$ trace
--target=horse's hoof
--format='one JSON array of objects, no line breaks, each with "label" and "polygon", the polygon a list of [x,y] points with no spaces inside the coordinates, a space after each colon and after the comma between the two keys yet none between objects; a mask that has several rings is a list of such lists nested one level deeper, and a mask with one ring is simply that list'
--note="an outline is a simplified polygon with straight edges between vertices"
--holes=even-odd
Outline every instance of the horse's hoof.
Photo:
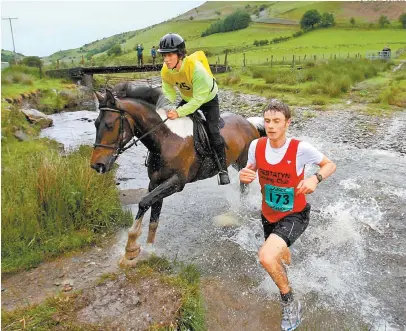
[{"label": "horse's hoof", "polygon": [[147,251],[149,250],[138,250],[138,253],[136,257],[131,259],[127,258],[127,254],[128,252],[122,257],[120,258],[119,263],[120,267],[130,267],[132,268],[136,266],[138,262],[149,259],[153,253],[154,252]]},{"label": "horse's hoof", "polygon": [[125,257],[125,258],[129,260],[133,260],[137,258],[140,253],[140,248],[138,248],[130,251],[126,250]]},{"label": "horse's hoof", "polygon": [[123,268],[134,268],[138,262],[138,259],[134,259],[130,260],[124,256],[120,258],[119,262],[119,266]]}]

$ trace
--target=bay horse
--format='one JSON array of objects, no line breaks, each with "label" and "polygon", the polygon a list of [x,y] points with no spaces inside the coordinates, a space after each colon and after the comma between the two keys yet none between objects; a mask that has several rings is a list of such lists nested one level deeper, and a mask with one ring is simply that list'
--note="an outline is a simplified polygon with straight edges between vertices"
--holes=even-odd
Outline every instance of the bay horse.
[{"label": "bay horse", "polygon": [[[142,218],[151,206],[151,212],[147,244],[154,243],[164,198],[183,190],[186,184],[214,176],[218,173],[218,168],[212,156],[204,157],[197,154],[194,146],[193,129],[193,122],[188,116],[174,120],[168,120],[164,109],[158,105],[162,95],[161,90],[143,86],[134,88],[124,96],[116,96],[108,89],[104,95],[96,91],[95,93],[99,101],[99,115],[95,122],[96,130],[96,138],[91,158],[91,167],[100,173],[104,173],[110,170],[118,156],[135,142],[135,136],[149,150],[148,169],[149,183],[148,192],[139,202],[138,211],[133,224],[129,230],[125,255],[120,263],[129,265],[139,255],[141,246],[136,242],[141,233]],[[239,115],[228,113],[221,115],[225,124],[220,132],[226,143],[227,166],[234,165],[238,171],[246,166],[249,146],[253,140],[265,135],[263,124],[263,118],[257,117],[251,118],[251,122]],[[133,138],[133,143],[128,144]],[[240,190],[245,190],[243,185]]]}]

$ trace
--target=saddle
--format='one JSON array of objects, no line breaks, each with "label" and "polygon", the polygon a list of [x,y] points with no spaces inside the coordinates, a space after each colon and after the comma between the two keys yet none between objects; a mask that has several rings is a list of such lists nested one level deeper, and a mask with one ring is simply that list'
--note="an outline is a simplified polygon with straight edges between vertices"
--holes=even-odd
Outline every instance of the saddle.
[{"label": "saddle", "polygon": [[[206,119],[203,114],[200,110],[199,110],[187,116],[192,119],[193,123],[193,128],[194,146],[196,151],[199,156],[203,157],[213,155],[213,152],[211,147],[211,143],[209,137],[207,133],[207,124]],[[219,122],[219,129],[224,128],[225,124],[224,120],[220,117]],[[223,137],[221,136],[225,144],[225,146],[228,150],[228,147],[225,142]]]}]

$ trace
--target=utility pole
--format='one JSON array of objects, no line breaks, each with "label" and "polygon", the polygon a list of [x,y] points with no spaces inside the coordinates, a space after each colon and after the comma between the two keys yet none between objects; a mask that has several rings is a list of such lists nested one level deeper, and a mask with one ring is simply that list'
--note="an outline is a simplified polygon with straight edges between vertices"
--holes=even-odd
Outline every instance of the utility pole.
[{"label": "utility pole", "polygon": [[17,17],[15,18],[7,17],[9,18],[2,18],[2,20],[9,20],[11,30],[13,45],[14,56],[15,54],[16,56],[15,47],[13,32],[11,20],[15,19],[19,19]]}]

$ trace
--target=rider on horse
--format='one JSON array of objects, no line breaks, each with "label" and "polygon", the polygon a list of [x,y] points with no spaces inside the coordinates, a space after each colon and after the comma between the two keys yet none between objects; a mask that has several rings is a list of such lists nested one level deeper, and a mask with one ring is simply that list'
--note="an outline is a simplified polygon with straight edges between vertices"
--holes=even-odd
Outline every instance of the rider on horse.
[{"label": "rider on horse", "polygon": [[225,144],[219,130],[219,122],[220,114],[218,96],[217,97],[218,88],[215,79],[208,66],[206,67],[196,57],[186,56],[186,47],[183,39],[179,34],[169,33],[162,37],[160,41],[158,52],[163,55],[164,63],[161,71],[162,83],[162,90],[165,96],[173,103],[176,99],[176,94],[175,85],[181,94],[182,99],[176,110],[172,110],[168,112],[167,117],[172,120],[189,115],[199,109],[201,110],[206,118],[209,138],[219,162],[219,180],[220,185],[225,185],[230,183],[226,163]]}]

